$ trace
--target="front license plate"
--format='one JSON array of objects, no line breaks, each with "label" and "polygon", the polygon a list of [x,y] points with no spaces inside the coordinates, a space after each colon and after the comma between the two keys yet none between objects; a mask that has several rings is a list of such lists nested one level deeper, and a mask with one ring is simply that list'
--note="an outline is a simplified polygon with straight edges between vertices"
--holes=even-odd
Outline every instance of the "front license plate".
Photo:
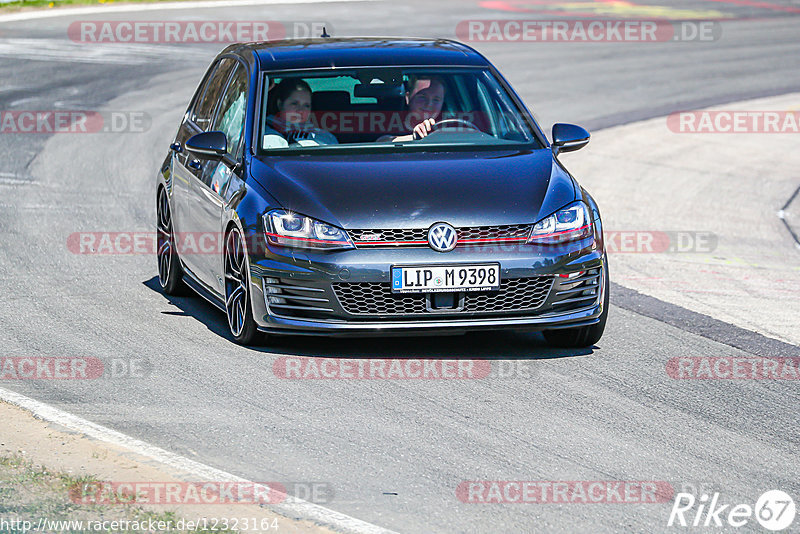
[{"label": "front license plate", "polygon": [[498,290],[500,285],[500,264],[479,264],[475,265],[412,266],[406,267],[392,267],[391,271],[392,283],[392,292],[399,293],[417,293]]}]

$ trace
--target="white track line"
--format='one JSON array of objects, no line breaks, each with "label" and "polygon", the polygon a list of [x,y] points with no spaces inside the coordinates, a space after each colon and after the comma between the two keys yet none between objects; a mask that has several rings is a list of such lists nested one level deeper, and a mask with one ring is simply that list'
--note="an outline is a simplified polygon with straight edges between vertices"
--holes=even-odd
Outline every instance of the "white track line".
[{"label": "white track line", "polygon": [[166,2],[147,4],[136,4],[100,7],[66,8],[52,9],[0,15],[0,23],[30,20],[53,17],[113,13],[170,10],[179,10],[226,7],[257,6],[293,4],[327,3],[338,2],[343,3],[373,1],[377,0],[211,0],[207,1]]},{"label": "white track line", "polygon": [[[0,387],[0,399],[30,412],[36,417],[81,433],[96,440],[127,449],[133,452],[198,477],[200,480],[254,483],[245,479],[173,453],[84,419],[12,391]],[[293,519],[309,520],[338,532],[358,534],[395,534],[397,533],[295,497],[290,496],[283,503],[266,506],[275,512]]]}]

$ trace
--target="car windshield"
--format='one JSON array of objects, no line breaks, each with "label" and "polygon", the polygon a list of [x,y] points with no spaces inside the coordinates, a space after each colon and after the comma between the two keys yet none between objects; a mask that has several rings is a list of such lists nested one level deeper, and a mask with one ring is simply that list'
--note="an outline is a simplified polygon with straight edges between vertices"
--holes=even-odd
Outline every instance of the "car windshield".
[{"label": "car windshield", "polygon": [[542,146],[533,131],[533,119],[516,105],[504,87],[489,70],[481,68],[353,68],[265,73],[262,85],[258,151],[264,155],[280,152],[311,152],[323,149],[382,148],[389,150],[444,149],[451,147],[511,147],[519,144]]}]

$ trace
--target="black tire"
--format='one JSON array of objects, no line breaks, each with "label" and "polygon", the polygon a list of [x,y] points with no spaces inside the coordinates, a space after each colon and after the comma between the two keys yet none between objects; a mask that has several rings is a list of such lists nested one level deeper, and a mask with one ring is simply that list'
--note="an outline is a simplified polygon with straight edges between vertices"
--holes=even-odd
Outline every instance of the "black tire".
[{"label": "black tire", "polygon": [[595,345],[601,338],[604,332],[609,310],[609,272],[607,258],[604,258],[604,268],[603,277],[604,291],[603,310],[600,316],[599,322],[592,325],[580,327],[544,331],[543,334],[548,344],[556,347],[569,348],[586,348]]},{"label": "black tire", "polygon": [[170,295],[182,295],[186,293],[186,287],[183,281],[183,272],[175,245],[174,236],[169,199],[165,188],[160,186],[157,197],[157,248],[158,276],[159,284],[163,292]]},{"label": "black tire", "polygon": [[248,260],[241,232],[235,226],[226,234],[224,263],[225,281],[225,302],[226,314],[231,335],[236,343],[242,345],[248,345],[257,344],[263,341],[263,335],[257,330],[257,326],[253,318],[249,285],[250,281]]}]

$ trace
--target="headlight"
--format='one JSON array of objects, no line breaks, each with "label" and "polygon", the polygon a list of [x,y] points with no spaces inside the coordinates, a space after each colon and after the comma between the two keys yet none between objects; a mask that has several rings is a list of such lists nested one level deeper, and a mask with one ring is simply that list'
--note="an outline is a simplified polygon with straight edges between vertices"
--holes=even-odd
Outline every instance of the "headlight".
[{"label": "headlight", "polygon": [[275,210],[263,215],[265,231],[268,242],[272,244],[296,248],[319,249],[336,249],[355,248],[346,232],[342,229],[308,217],[283,210]]},{"label": "headlight", "polygon": [[578,201],[562,209],[535,224],[527,243],[546,244],[558,244],[589,237],[592,233],[592,224],[588,209],[583,202]]}]

